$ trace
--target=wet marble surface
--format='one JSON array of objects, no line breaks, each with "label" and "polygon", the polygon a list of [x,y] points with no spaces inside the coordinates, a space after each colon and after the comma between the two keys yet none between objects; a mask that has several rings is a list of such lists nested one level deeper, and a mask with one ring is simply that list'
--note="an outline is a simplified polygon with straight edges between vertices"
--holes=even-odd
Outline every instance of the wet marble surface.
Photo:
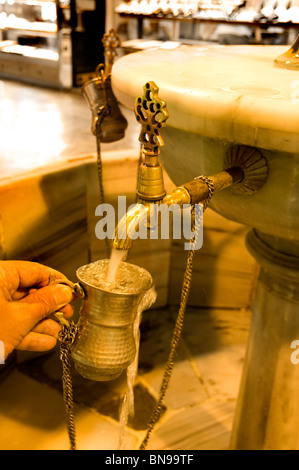
[{"label": "wet marble surface", "polygon": [[[228,449],[230,436],[244,356],[251,312],[243,310],[199,309],[187,309],[182,339],[177,353],[173,372],[164,402],[164,410],[149,440],[148,449],[169,450]],[[61,392],[61,367],[56,350],[54,354],[40,355],[25,353],[18,357],[18,366],[0,384],[0,449],[68,449],[68,441],[64,418],[64,407]],[[127,427],[125,445],[126,450],[137,450],[145,434],[148,420],[158,395],[177,312],[175,308],[148,311],[144,314],[141,326],[141,342],[138,374],[135,385],[136,417]],[[79,449],[95,449],[118,450],[120,428],[118,414],[120,400],[126,390],[125,374],[115,381],[102,383],[90,382],[73,373],[77,443]]]},{"label": "wet marble surface", "polygon": [[231,46],[215,45],[206,47],[184,45],[172,50],[154,49],[126,55],[114,64],[112,75],[112,84],[117,99],[129,108],[133,109],[137,90],[142,90],[143,85],[150,79],[159,87],[161,98],[166,101],[169,114],[168,126],[191,133],[198,133],[206,137],[238,142],[267,149],[293,153],[297,152],[299,140],[295,123],[298,118],[298,111],[294,93],[296,72],[274,66],[274,59],[287,50],[287,46],[265,46],[239,45]]},{"label": "wet marble surface", "polygon": [[[28,85],[6,80],[0,80],[0,133],[1,137],[0,158],[0,165],[1,179],[26,174],[33,170],[56,166],[64,166],[80,160],[87,156],[93,156],[96,152],[96,141],[91,132],[91,112],[87,103],[79,91],[72,91],[68,92]],[[129,148],[139,148],[137,137],[138,126],[132,118],[132,113],[124,108],[123,113],[127,117],[129,124],[125,138],[116,142],[102,145],[102,151]]]}]

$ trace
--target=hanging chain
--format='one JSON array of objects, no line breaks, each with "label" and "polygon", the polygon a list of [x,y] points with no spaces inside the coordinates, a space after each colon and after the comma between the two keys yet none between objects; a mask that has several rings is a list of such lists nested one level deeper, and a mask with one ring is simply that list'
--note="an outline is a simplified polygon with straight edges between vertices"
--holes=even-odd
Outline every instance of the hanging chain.
[{"label": "hanging chain", "polygon": [[[104,204],[105,198],[104,196],[103,179],[102,156],[101,158],[101,128],[104,118],[110,113],[106,95],[105,83],[103,80],[104,99],[105,105],[102,105],[97,112],[98,116],[96,123],[96,134],[97,156],[97,170],[99,186],[100,194],[100,204]],[[108,259],[110,256],[110,248],[108,239],[106,236],[105,241],[107,256]]]},{"label": "hanging chain", "polygon": [[[147,433],[138,450],[145,450],[147,446],[151,433],[153,430],[160,417],[163,405],[163,401],[170,381],[174,365],[174,360],[183,329],[184,318],[191,285],[193,266],[193,259],[195,251],[196,250],[192,249],[188,251],[187,260],[182,287],[180,305],[178,315],[176,321],[170,346],[170,353],[165,368],[157,402],[149,423]],[[204,176],[200,176],[196,179],[201,179],[207,184],[209,192],[208,198],[204,201],[203,208],[203,212],[207,207],[214,193],[214,186],[212,180],[209,178]],[[192,212],[194,215],[194,221],[192,230],[194,233],[194,239],[199,233],[200,228],[201,230],[200,224],[196,224],[196,214],[193,205]]]},{"label": "hanging chain", "polygon": [[[58,334],[58,339],[60,342],[60,359],[62,363],[62,379],[63,397],[65,405],[66,421],[70,444],[70,450],[76,450],[76,437],[73,404],[73,391],[71,369],[70,350],[76,336],[78,328],[75,322],[66,320],[62,311],[59,311],[52,314],[59,323],[62,328]],[[83,299],[85,296],[85,292],[79,283],[74,284],[72,281],[65,279],[57,279],[55,274],[51,273],[49,280],[49,284],[66,284],[71,288],[75,296]]]},{"label": "hanging chain", "polygon": [[62,325],[61,331],[59,332],[58,337],[60,344],[60,359],[62,363],[63,372],[62,375],[63,397],[65,405],[66,415],[66,422],[70,445],[70,450],[76,450],[76,437],[73,404],[73,391],[71,371],[70,348],[74,341],[77,331],[77,325],[72,321],[68,322],[66,321]]},{"label": "hanging chain", "polygon": [[104,202],[103,175],[102,167],[101,148],[101,139],[100,141],[101,133],[101,128],[104,117],[109,113],[106,106],[102,105],[98,111],[98,118],[96,124],[96,133],[97,155],[97,170],[99,186],[100,194],[100,203],[103,204]]},{"label": "hanging chain", "polygon": [[205,182],[208,187],[209,194],[208,195],[208,196],[203,203],[203,210],[205,210],[208,206],[213,195],[215,190],[213,182],[211,179],[211,178],[202,175],[197,177],[193,178],[195,179],[200,179]]},{"label": "hanging chain", "polygon": [[[60,343],[60,358],[63,370],[62,375],[63,398],[65,403],[66,417],[66,421],[70,444],[70,450],[76,450],[76,435],[74,418],[73,391],[71,370],[70,349],[75,339],[77,332],[77,325],[72,321],[65,320],[62,312],[56,312],[55,315],[61,325],[61,330],[58,335]],[[100,194],[100,204],[104,204],[103,174],[101,152],[101,129],[104,118],[108,115],[110,111],[108,103],[106,91],[107,67],[105,67],[106,74],[104,73],[103,64],[99,64],[96,69],[96,74],[102,84],[104,97],[104,104],[99,109],[97,113],[97,117],[95,129],[97,149],[97,170]],[[108,58],[109,70],[110,74],[111,68],[115,54],[114,49],[119,46],[119,39],[114,30],[110,30],[108,34],[104,35],[103,44],[105,47],[105,54]],[[80,297],[84,297],[83,292],[80,292],[80,287],[74,285],[69,286],[75,289],[75,291]],[[105,239],[107,253],[108,259],[110,255],[110,250],[108,238]],[[51,283],[55,281],[55,276],[51,276],[49,282]]]}]

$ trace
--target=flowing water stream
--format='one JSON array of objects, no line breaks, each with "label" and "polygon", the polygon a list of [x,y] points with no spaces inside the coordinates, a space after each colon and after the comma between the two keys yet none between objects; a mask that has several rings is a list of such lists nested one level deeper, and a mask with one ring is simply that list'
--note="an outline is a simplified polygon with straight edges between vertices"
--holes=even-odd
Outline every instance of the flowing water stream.
[{"label": "flowing water stream", "polygon": [[[133,330],[136,352],[134,360],[127,368],[127,390],[122,400],[120,415],[120,430],[119,435],[118,450],[125,450],[127,441],[126,436],[126,427],[128,422],[128,418],[134,416],[134,388],[138,367],[140,339],[140,332],[139,328],[143,311],[149,309],[156,299],[156,292],[154,286],[146,292],[145,292],[139,304]],[[118,236],[133,238],[137,228],[142,224],[146,224],[147,220],[148,208],[140,204],[136,204],[121,220],[118,225]],[[116,282],[118,271],[120,268],[122,261],[126,259],[128,251],[124,250],[113,249],[111,253],[106,281],[112,285]]]},{"label": "flowing water stream", "polygon": [[[100,260],[80,268],[80,277],[85,282],[93,287],[97,287],[107,292],[118,294],[140,294],[140,299],[133,327],[133,334],[136,352],[132,363],[128,366],[126,371],[127,381],[127,389],[122,399],[120,414],[120,425],[118,447],[119,451],[125,449],[127,444],[126,433],[128,418],[134,416],[134,386],[138,369],[140,338],[140,333],[139,328],[143,311],[149,309],[156,299],[156,292],[154,287],[149,287],[151,284],[151,275],[145,270],[137,266],[124,262],[127,256],[128,251],[121,249],[112,249],[110,259],[104,260]],[[148,208],[140,204],[136,204],[120,221],[118,225],[118,232],[117,236],[121,239],[128,237],[134,240],[134,234],[141,226],[143,229],[147,220]]]},{"label": "flowing water stream", "polygon": [[108,270],[106,280],[109,283],[114,284],[116,279],[117,272],[121,262],[126,259],[127,255],[127,250],[124,250],[112,249],[110,257]]},{"label": "flowing water stream", "polygon": [[143,311],[149,309],[156,299],[157,295],[154,286],[144,294],[144,295],[138,307],[137,315],[135,320],[133,329],[136,352],[134,360],[127,368],[127,391],[123,398],[120,413],[120,426],[118,448],[117,450],[125,450],[127,442],[126,435],[126,428],[129,417],[134,418],[134,386],[138,369],[140,338],[140,332],[139,328]]}]

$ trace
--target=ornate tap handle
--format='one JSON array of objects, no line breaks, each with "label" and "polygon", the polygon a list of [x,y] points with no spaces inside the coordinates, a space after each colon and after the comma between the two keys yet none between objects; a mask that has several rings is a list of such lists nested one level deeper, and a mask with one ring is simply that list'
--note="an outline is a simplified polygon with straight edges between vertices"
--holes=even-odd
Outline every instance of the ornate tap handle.
[{"label": "ornate tap handle", "polygon": [[116,30],[112,28],[109,32],[103,35],[102,42],[104,47],[105,63],[105,72],[106,78],[111,72],[112,66],[115,58],[117,54],[117,48],[120,47],[121,43],[120,39],[116,32]]},{"label": "ornate tap handle", "polygon": [[151,153],[155,155],[159,155],[159,147],[164,145],[163,139],[160,135],[160,129],[166,125],[165,123],[169,116],[168,112],[166,108],[166,103],[158,97],[159,88],[157,86],[153,81],[149,81],[143,86],[144,94],[136,99],[135,108],[135,113],[137,121],[141,124],[142,128],[139,136],[139,140],[142,144],[146,153]]}]

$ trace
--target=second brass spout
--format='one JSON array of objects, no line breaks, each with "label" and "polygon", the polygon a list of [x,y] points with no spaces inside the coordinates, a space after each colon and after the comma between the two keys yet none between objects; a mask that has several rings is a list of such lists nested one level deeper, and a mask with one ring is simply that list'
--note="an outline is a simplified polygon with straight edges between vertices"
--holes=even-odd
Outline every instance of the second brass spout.
[{"label": "second brass spout", "polygon": [[[120,221],[116,229],[112,247],[119,250],[129,250],[132,242],[132,234],[140,224],[146,224],[149,229],[150,212],[151,204],[158,203],[166,204],[168,206],[175,204],[181,207],[187,204],[193,205],[205,201],[209,196],[209,188],[203,180],[196,178],[195,179],[177,188],[170,194],[161,199],[161,186],[158,186],[158,191],[155,196],[156,181],[153,178],[153,183],[151,187],[149,179],[148,188],[152,187],[152,197],[146,200],[143,195],[143,201],[136,204]],[[242,181],[243,177],[243,170],[239,167],[234,167],[217,174],[210,176],[209,179],[212,183],[214,188],[214,192],[218,192],[234,184]]]},{"label": "second brass spout", "polygon": [[[181,206],[185,204],[189,204],[194,205],[205,201],[209,196],[209,187],[202,179],[196,178],[193,180],[178,187],[170,194],[163,199],[163,203],[168,205],[177,204]],[[208,177],[212,184],[213,184],[214,192],[218,192],[236,183],[240,183],[244,177],[243,171],[241,167],[233,167],[216,174]]]}]

